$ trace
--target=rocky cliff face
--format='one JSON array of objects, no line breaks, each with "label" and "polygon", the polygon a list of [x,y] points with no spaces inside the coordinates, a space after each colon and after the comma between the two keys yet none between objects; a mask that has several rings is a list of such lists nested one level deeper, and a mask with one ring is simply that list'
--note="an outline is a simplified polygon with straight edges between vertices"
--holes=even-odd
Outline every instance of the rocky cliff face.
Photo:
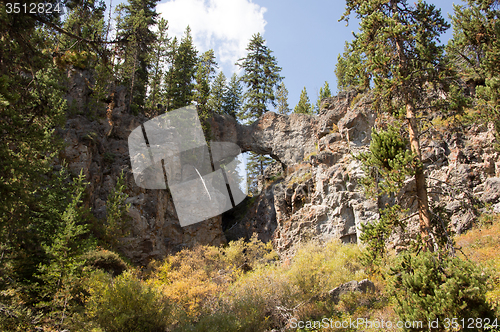
[{"label": "rocky cliff face", "polygon": [[[377,202],[364,196],[359,180],[364,175],[360,162],[353,156],[368,150],[372,126],[381,126],[388,119],[377,119],[370,107],[369,95],[359,99],[352,105],[355,94],[348,92],[322,102],[328,107],[318,116],[292,115],[288,117],[267,113],[251,127],[245,127],[235,124],[234,129],[228,132],[217,131],[222,125],[214,126],[217,138],[236,142],[244,149],[271,155],[281,163],[264,175],[261,195],[256,199],[248,214],[231,226],[230,234],[247,237],[256,231],[263,240],[272,238],[276,249],[283,258],[291,256],[300,243],[314,239],[321,241],[337,238],[345,242],[358,242],[361,224],[379,219]],[[434,126],[422,142],[423,158],[427,171],[429,192],[432,204],[444,211],[449,218],[453,231],[460,233],[468,229],[478,213],[477,207],[483,203],[492,204],[494,211],[500,211],[500,162],[499,153],[493,148],[495,139],[492,126],[476,126],[454,132],[450,128]],[[402,206],[416,212],[417,204],[413,180],[409,180],[398,198]],[[409,230],[416,232],[418,225],[416,215],[409,222]],[[396,246],[400,238],[397,232],[392,240],[392,245]]]},{"label": "rocky cliff face", "polygon": [[[358,182],[363,175],[360,163],[353,156],[368,149],[372,127],[382,122],[371,109],[368,97],[360,98],[351,106],[356,93],[350,92],[323,101],[327,108],[318,116],[296,115],[284,116],[269,112],[251,126],[241,125],[228,116],[214,116],[210,121],[213,140],[235,142],[242,150],[271,155],[277,162],[262,179],[262,194],[249,202],[245,201],[244,213],[227,213],[225,217],[226,233],[229,239],[248,237],[256,231],[263,240],[271,240],[282,257],[291,256],[301,242],[312,239],[323,240],[338,238],[345,242],[358,242],[360,224],[379,219],[376,202],[365,197]],[[133,116],[126,112],[125,91],[116,88],[108,105],[101,104],[103,111],[95,113],[97,120],[89,120],[88,116],[79,115],[70,117],[65,127],[59,131],[68,146],[60,155],[76,175],[81,169],[89,181],[88,196],[89,204],[97,218],[105,218],[105,202],[121,171],[125,172],[132,227],[131,236],[121,241],[121,250],[135,262],[143,264],[152,258],[159,258],[183,248],[201,244],[221,245],[226,242],[221,216],[183,228],[179,224],[171,196],[167,190],[148,190],[137,187],[131,172],[127,141],[130,132],[148,119],[143,116]],[[464,132],[451,132],[446,130],[432,129],[429,137],[423,144],[432,201],[442,206],[449,214],[455,231],[460,232],[468,228],[478,212],[473,208],[479,200],[487,202],[500,212],[500,156],[493,148],[494,135],[492,127],[476,126]],[[75,71],[70,81],[69,97],[81,113],[89,113],[84,102],[89,92],[85,88],[85,75]],[[413,183],[409,180],[402,194],[402,201],[409,209],[417,209],[413,193]]]},{"label": "rocky cliff face", "polygon": [[[126,111],[125,92],[123,88],[115,90],[111,103],[98,105],[103,109],[98,111],[85,109],[86,104],[79,102],[85,99],[89,92],[86,88],[86,84],[82,83],[85,73],[74,72],[70,81],[69,100],[76,100],[76,112],[83,114],[70,116],[64,128],[59,131],[67,146],[58,158],[67,162],[69,168],[75,175],[82,171],[89,183],[87,194],[88,203],[95,216],[103,222],[106,215],[106,201],[109,194],[114,187],[122,169],[126,178],[126,192],[129,196],[126,202],[131,204],[129,215],[131,219],[131,232],[129,237],[122,239],[120,246],[121,251],[133,261],[139,264],[145,264],[152,258],[159,258],[186,247],[192,247],[198,244],[220,245],[226,243],[220,216],[186,227],[180,227],[170,193],[166,190],[147,190],[136,186],[131,169],[128,148],[128,137],[131,131],[149,119],[143,116],[133,116]],[[99,119],[89,120],[93,117]]]}]

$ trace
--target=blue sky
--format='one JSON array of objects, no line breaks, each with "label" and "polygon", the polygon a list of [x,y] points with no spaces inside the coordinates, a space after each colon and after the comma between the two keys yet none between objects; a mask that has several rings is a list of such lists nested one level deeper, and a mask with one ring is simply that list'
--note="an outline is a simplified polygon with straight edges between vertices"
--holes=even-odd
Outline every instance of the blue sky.
[{"label": "blue sky", "polygon": [[[352,17],[349,26],[338,20],[344,12],[345,1],[331,0],[210,0],[171,0],[159,2],[157,10],[169,23],[169,35],[181,37],[187,25],[191,27],[195,44],[200,53],[213,47],[221,70],[229,77],[239,68],[233,64],[237,59],[246,55],[245,49],[253,33],[260,32],[282,68],[281,74],[284,78],[284,82],[289,92],[289,104],[292,109],[297,104],[301,90],[306,87],[311,102],[315,103],[319,89],[327,80],[333,93],[337,91],[334,71],[337,57],[343,50],[345,41],[352,39],[352,32],[357,30],[357,21]],[[448,14],[453,14],[453,2],[442,0],[429,1],[442,9],[442,15],[448,20]],[[444,43],[452,36],[451,27],[441,39]]]}]

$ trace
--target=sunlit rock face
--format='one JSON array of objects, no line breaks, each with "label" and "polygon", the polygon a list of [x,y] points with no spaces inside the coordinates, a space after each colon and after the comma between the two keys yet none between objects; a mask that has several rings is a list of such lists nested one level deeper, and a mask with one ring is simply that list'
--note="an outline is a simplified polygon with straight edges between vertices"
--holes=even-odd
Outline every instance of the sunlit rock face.
[{"label": "sunlit rock face", "polygon": [[[131,132],[151,119],[141,115],[133,116],[127,110],[125,89],[117,88],[96,112],[85,107],[84,91],[78,87],[82,75],[73,74],[75,83],[70,86],[69,96],[82,114],[69,116],[65,127],[58,132],[67,144],[58,161],[64,160],[75,175],[82,171],[88,181],[87,202],[97,220],[104,222],[106,214],[105,203],[122,169],[125,174],[132,229],[130,235],[120,240],[121,250],[133,261],[144,265],[152,258],[159,259],[170,253],[199,244],[221,245],[227,242],[225,230],[229,239],[250,238],[254,232],[264,241],[271,240],[282,258],[291,257],[300,243],[314,239],[324,241],[335,238],[347,243],[359,241],[360,225],[378,220],[378,202],[364,195],[358,180],[364,175],[361,166],[354,156],[360,152],[368,150],[373,125],[382,126],[388,119],[376,117],[368,96],[360,98],[353,92],[347,92],[323,101],[324,108],[319,115],[312,116],[297,114],[286,116],[268,112],[250,126],[239,124],[232,117],[216,115],[209,119],[212,141],[235,143],[243,152],[251,151],[272,156],[277,161],[260,180],[262,194],[245,207],[244,213],[226,213],[223,226],[222,215],[181,228],[171,193],[168,189],[147,189],[137,186],[131,167],[128,139]],[[451,132],[435,127],[422,141],[422,154],[427,170],[429,190],[432,202],[441,204],[449,215],[454,230],[459,233],[467,229],[479,213],[474,208],[474,202],[483,201],[499,211],[500,156],[493,148],[495,138],[492,126],[473,126],[465,132]],[[402,206],[416,212],[416,205],[413,181],[408,181],[398,199]],[[397,231],[390,244],[397,247],[398,237]],[[184,170],[179,167],[174,167],[181,177]],[[416,218],[410,226],[416,232]]]}]

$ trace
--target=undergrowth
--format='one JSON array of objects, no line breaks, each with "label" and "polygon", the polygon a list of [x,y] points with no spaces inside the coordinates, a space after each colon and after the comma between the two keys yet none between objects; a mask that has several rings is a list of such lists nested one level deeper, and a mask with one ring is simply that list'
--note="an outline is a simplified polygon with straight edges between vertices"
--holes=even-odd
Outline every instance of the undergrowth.
[{"label": "undergrowth", "polygon": [[[183,250],[160,261],[154,261],[145,269],[126,267],[117,256],[105,250],[89,256],[88,263],[92,268],[82,293],[84,308],[70,315],[70,331],[112,332],[117,331],[351,331],[410,331],[427,330],[416,328],[381,327],[375,323],[426,319],[423,314],[441,318],[446,312],[462,314],[480,309],[480,302],[474,307],[461,307],[455,298],[461,291],[468,292],[464,301],[480,301],[486,296],[488,308],[481,311],[499,314],[500,292],[500,217],[485,216],[482,225],[456,238],[457,245],[461,247],[459,260],[447,261],[445,268],[449,273],[450,279],[436,279],[429,271],[440,268],[429,254],[389,255],[377,272],[366,269],[362,259],[364,247],[354,244],[343,244],[336,240],[323,244],[312,242],[301,245],[293,258],[279,260],[270,243],[264,244],[255,236],[246,242],[242,240],[230,242],[226,247],[201,246]],[[359,281],[367,278],[375,283],[375,291],[347,293],[341,296],[339,301],[334,301],[329,291],[342,284],[354,280]],[[363,322],[357,329],[334,325],[346,321]],[[459,286],[457,294],[442,291]],[[423,284],[417,280],[420,276],[429,279]],[[470,284],[468,277],[478,275]],[[437,307],[448,310],[440,313]],[[449,299],[438,305],[442,298]]]}]

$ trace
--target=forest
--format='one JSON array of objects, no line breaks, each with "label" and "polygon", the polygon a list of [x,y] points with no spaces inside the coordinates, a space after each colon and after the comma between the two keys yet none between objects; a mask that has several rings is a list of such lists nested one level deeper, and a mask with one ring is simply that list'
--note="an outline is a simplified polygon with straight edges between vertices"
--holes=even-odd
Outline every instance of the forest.
[{"label": "forest", "polygon": [[[379,325],[338,326],[332,322],[355,321],[393,322],[381,330],[402,331],[500,331],[500,207],[495,186],[489,201],[466,197],[475,219],[459,233],[452,227],[450,213],[442,206],[430,184],[430,171],[440,167],[425,155],[435,132],[446,138],[458,133],[467,139],[476,128],[489,128],[493,138],[487,147],[497,159],[500,154],[500,2],[496,0],[468,0],[456,6],[449,25],[437,7],[424,1],[388,0],[346,0],[345,12],[336,19],[347,22],[355,16],[360,22],[359,30],[336,59],[337,95],[350,95],[349,108],[367,108],[379,119],[371,130],[370,140],[356,153],[344,153],[363,168],[358,191],[374,204],[378,216],[374,222],[359,225],[359,243],[295,239],[297,249],[290,258],[277,250],[276,241],[263,242],[257,235],[231,240],[221,246],[198,244],[141,264],[127,256],[121,245],[124,238],[133,236],[126,162],[102,204],[106,214],[98,215],[90,201],[91,184],[83,171],[74,174],[63,156],[67,145],[61,134],[70,119],[112,123],[119,91],[124,97],[125,113],[140,122],[189,105],[195,105],[206,135],[210,136],[212,119],[217,116],[251,128],[273,107],[282,119],[324,119],[336,98],[325,81],[316,103],[310,100],[304,87],[297,105],[291,109],[278,60],[261,34],[254,34],[247,46],[247,55],[236,63],[242,74],[228,78],[219,70],[214,51],[199,52],[194,45],[189,25],[182,38],[170,37],[168,23],[156,11],[157,0],[127,0],[106,17],[106,3],[94,0],[55,0],[35,2],[0,2],[0,331],[91,331],[95,332],[214,331],[379,331]],[[285,192],[312,180],[322,147],[319,139],[315,150],[300,164],[269,176],[266,170],[276,164],[271,155],[249,151],[247,167],[249,195],[246,208],[258,201],[265,189],[282,183]],[[83,104],[68,96],[71,75],[82,72],[88,94]],[[348,292],[336,299],[331,291],[351,281],[369,279],[373,290]],[[346,140],[335,123],[324,134]],[[414,187],[412,206],[404,202],[409,181]],[[314,205],[313,195],[308,191],[297,206]],[[445,46],[438,39],[449,28],[454,34]],[[102,159],[110,165],[118,157],[106,151]],[[82,139],[94,144],[97,134],[92,132]],[[493,160],[491,178],[500,177]],[[421,326],[413,324],[398,326],[396,322],[423,322]],[[466,209],[465,197],[458,209]],[[460,190],[449,189],[456,196]]]}]

